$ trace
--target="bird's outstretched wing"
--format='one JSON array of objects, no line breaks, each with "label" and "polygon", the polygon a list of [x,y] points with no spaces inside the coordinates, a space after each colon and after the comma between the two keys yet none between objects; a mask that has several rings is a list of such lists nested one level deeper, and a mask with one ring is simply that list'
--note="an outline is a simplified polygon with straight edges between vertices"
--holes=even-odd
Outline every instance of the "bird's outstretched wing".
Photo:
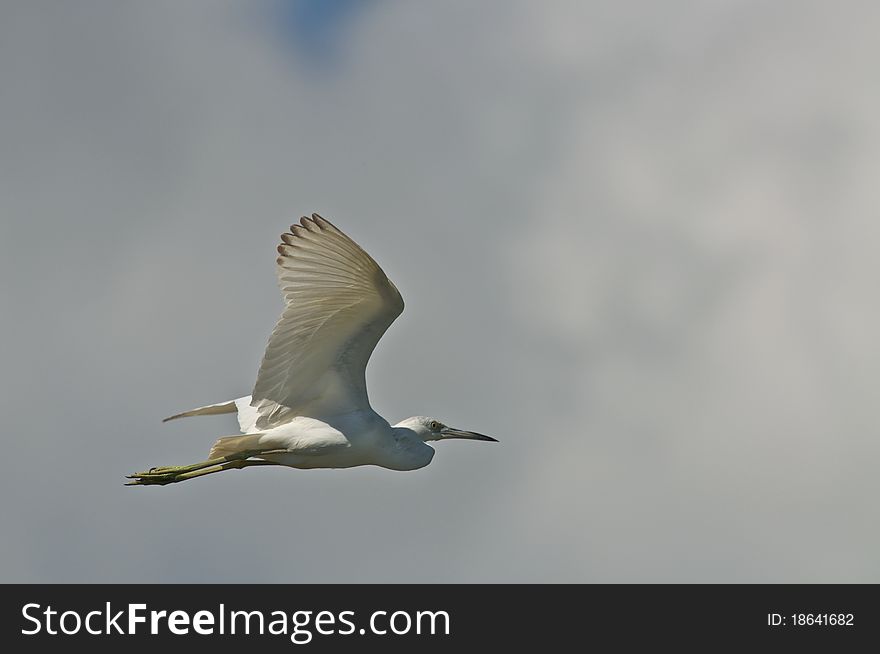
[{"label": "bird's outstretched wing", "polygon": [[400,293],[372,258],[352,240],[328,221],[313,213],[311,217],[304,217],[282,236],[276,271],[286,306],[270,338],[253,391],[251,403],[259,413],[256,428],[267,429],[288,421],[298,415],[318,417],[335,415],[369,407],[365,378],[366,364],[378,341],[404,307]]}]

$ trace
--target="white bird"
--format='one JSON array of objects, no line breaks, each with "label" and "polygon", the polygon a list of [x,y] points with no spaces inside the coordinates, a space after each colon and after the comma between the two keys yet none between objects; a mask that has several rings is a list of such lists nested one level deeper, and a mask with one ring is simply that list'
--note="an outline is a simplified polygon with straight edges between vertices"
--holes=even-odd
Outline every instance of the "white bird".
[{"label": "white bird", "polygon": [[215,442],[206,461],[186,466],[160,467],[128,476],[130,485],[164,485],[226,470],[261,465],[278,465],[296,468],[344,468],[372,464],[394,470],[413,470],[429,465],[435,452],[427,441],[462,439],[498,442],[489,436],[448,427],[435,418],[414,416],[392,426],[370,407],[364,374],[369,358],[382,335],[403,310],[402,296],[375,261],[350,238],[318,214],[311,214],[282,235],[275,268],[286,306],[269,340],[251,396],[193,409],[165,419],[236,412],[242,435],[223,437]]}]

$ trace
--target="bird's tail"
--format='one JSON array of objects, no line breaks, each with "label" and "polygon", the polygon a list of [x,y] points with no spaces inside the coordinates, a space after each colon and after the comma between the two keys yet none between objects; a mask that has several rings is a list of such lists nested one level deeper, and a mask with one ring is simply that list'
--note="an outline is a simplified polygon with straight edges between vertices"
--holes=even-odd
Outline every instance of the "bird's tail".
[{"label": "bird's tail", "polygon": [[230,413],[234,413],[237,409],[235,400],[226,402],[210,405],[197,408],[187,411],[179,413],[163,419],[163,423],[173,420],[186,417],[205,415],[213,415]]},{"label": "bird's tail", "polygon": [[243,433],[253,433],[257,431],[256,423],[260,415],[256,408],[250,406],[251,396],[247,396],[226,402],[200,407],[171,416],[162,420],[165,422],[185,417],[237,413],[238,422]]},{"label": "bird's tail", "polygon": [[266,448],[260,446],[260,439],[265,434],[261,433],[236,436],[220,437],[213,445],[209,455],[209,459],[224,457],[241,452],[252,451],[259,451]]}]

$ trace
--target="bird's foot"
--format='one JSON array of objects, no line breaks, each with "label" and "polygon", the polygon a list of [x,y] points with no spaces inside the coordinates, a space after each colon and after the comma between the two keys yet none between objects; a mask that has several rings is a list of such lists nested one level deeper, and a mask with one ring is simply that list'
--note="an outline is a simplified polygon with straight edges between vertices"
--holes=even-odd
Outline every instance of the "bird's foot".
[{"label": "bird's foot", "polygon": [[163,485],[183,480],[180,475],[185,474],[185,466],[169,466],[165,467],[154,467],[147,471],[134,473],[125,477],[131,480],[124,485]]}]

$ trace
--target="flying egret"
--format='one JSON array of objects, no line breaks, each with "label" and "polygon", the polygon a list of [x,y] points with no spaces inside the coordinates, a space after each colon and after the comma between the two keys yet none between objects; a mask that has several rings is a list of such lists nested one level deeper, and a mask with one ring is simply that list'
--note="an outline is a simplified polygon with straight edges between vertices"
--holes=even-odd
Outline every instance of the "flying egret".
[{"label": "flying egret", "polygon": [[276,272],[286,305],[270,337],[251,396],[189,410],[165,419],[236,412],[242,435],[223,437],[215,442],[206,461],[186,466],[158,467],[128,476],[128,485],[165,485],[228,470],[253,466],[278,465],[299,468],[345,468],[369,464],[402,471],[422,468],[430,463],[435,453],[428,441],[459,439],[498,442],[493,438],[474,432],[452,428],[433,418],[416,415],[392,426],[369,406],[364,372],[369,358],[382,335],[405,307],[399,291],[374,260],[346,235],[323,217],[313,213],[280,237]]}]

